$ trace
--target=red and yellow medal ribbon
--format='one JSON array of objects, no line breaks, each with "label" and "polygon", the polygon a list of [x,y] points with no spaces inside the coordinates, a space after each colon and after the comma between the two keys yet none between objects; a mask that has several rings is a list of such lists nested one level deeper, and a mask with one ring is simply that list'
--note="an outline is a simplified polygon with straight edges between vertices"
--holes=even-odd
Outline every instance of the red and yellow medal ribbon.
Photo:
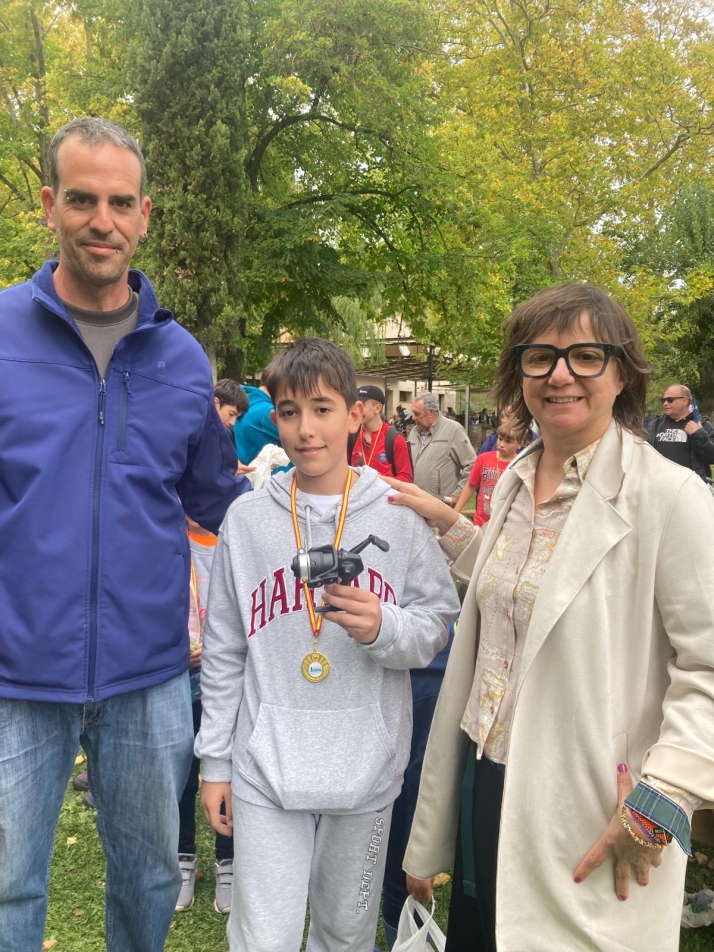
[{"label": "red and yellow medal ribbon", "polygon": [[[334,542],[334,547],[338,550],[340,545],[347,513],[349,494],[353,474],[351,469],[348,469]],[[323,619],[322,615],[315,612],[312,598],[307,583],[303,581],[303,591],[307,604],[311,627],[316,640],[319,636]],[[302,549],[301,535],[298,521],[296,500],[297,486],[296,476],[293,476],[291,491],[291,513],[296,544],[298,549]]]},{"label": "red and yellow medal ribbon", "polygon": [[[384,426],[384,423],[382,422],[379,429],[373,439],[371,446],[371,450],[368,461],[366,459],[366,466],[371,466],[372,459]],[[365,450],[364,433],[363,427],[360,431],[360,438],[362,450],[362,457],[365,458],[364,448]]]}]

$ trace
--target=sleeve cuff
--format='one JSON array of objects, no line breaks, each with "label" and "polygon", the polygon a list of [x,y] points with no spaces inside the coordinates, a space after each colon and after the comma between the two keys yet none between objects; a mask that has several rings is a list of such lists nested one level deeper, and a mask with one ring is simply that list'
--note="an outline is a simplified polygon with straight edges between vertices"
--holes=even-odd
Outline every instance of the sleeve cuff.
[{"label": "sleeve cuff", "polygon": [[232,761],[208,757],[201,758],[201,774],[202,780],[209,782],[221,782],[230,783],[232,779]]},{"label": "sleeve cuff", "polygon": [[462,514],[459,514],[459,518],[455,524],[451,527],[447,533],[439,537],[439,544],[449,560],[455,561],[472,540],[475,530],[474,524]]},{"label": "sleeve cuff", "polygon": [[638,813],[660,826],[670,834],[687,854],[691,856],[691,827],[689,819],[684,810],[675,802],[645,783],[639,782],[624,802],[629,809]]}]

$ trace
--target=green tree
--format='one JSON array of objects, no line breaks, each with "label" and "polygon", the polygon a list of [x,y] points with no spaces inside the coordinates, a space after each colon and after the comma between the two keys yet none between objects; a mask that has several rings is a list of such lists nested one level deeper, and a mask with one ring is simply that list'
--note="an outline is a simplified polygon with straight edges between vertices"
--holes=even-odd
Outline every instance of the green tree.
[{"label": "green tree", "polygon": [[[624,258],[633,239],[652,230],[673,193],[711,168],[713,76],[714,30],[704,5],[680,1],[603,0],[597,3],[580,0],[471,0],[459,4],[444,0],[447,58],[435,55],[434,66],[439,92],[452,106],[451,114],[438,132],[443,155],[449,157],[448,193],[440,199],[441,225],[452,259],[461,254],[462,265],[444,269],[444,306],[431,311],[432,336],[449,350],[482,356],[482,373],[488,377],[500,345],[500,323],[513,305],[549,283],[588,279],[616,292],[636,317],[650,346],[659,332],[649,319],[660,290],[659,277],[647,272],[629,273]],[[459,292],[462,320],[454,327],[454,293]]]},{"label": "green tree", "polygon": [[331,327],[345,325],[344,297],[359,301],[361,310],[378,318],[372,302],[379,291],[382,313],[392,312],[417,295],[410,284],[409,264],[416,259],[411,238],[424,214],[426,132],[433,110],[430,79],[422,50],[430,25],[430,8],[419,0],[347,0],[339,5],[323,0],[261,0],[250,5],[242,0],[134,0],[135,105],[141,120],[155,206],[149,254],[163,299],[234,374],[261,364],[280,333],[329,332]]}]

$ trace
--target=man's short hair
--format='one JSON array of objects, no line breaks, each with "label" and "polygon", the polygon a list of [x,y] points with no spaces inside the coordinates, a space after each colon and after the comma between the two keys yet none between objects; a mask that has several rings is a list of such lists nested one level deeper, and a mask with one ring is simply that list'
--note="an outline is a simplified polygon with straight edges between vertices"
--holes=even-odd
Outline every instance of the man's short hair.
[{"label": "man's short hair", "polygon": [[289,391],[296,395],[309,397],[318,393],[320,380],[329,388],[343,396],[348,409],[354,405],[357,389],[355,368],[352,361],[346,352],[332,342],[318,338],[304,338],[288,346],[273,358],[261,377],[262,385],[266,387],[274,404],[282,394]]},{"label": "man's short hair", "polygon": [[427,411],[433,410],[439,413],[440,409],[438,397],[431,392],[425,392],[417,395],[413,402],[422,402],[424,410]]},{"label": "man's short hair", "polygon": [[56,195],[59,188],[59,175],[57,159],[60,146],[70,136],[77,136],[80,140],[89,144],[102,144],[106,143],[119,147],[129,149],[138,159],[141,171],[140,197],[144,197],[146,190],[146,171],[144,159],[137,141],[124,127],[110,120],[93,117],[84,117],[71,121],[60,128],[53,137],[49,149],[49,172],[50,184]]},{"label": "man's short hair", "polygon": [[230,378],[223,378],[216,383],[214,390],[214,395],[218,400],[220,405],[226,405],[235,407],[240,417],[249,409],[249,399],[242,386],[236,381]]}]

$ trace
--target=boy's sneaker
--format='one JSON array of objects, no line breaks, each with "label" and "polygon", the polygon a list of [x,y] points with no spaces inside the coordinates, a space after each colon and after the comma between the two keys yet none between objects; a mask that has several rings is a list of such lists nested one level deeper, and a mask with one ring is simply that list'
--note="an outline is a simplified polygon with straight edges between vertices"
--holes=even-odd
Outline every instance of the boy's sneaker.
[{"label": "boy's sneaker", "polygon": [[75,790],[82,791],[88,791],[89,789],[88,773],[85,771],[75,776],[72,781],[72,785]]},{"label": "boy's sneaker", "polygon": [[176,911],[186,911],[193,905],[195,888],[196,877],[197,859],[195,854],[178,854],[179,867],[181,872],[182,882],[180,893],[175,907]]},{"label": "boy's sneaker", "polygon": [[229,914],[231,909],[233,871],[233,859],[225,859],[215,864],[215,894],[214,907],[217,912],[223,914]]}]

